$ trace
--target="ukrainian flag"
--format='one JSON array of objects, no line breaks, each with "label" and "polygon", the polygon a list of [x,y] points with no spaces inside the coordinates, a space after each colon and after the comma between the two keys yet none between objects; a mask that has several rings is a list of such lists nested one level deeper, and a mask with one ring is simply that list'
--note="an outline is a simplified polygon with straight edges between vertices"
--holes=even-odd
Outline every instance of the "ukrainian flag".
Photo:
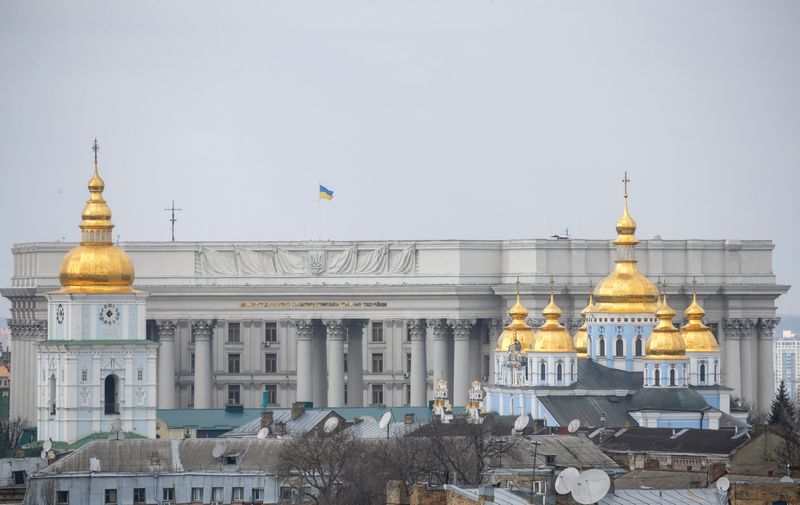
[{"label": "ukrainian flag", "polygon": [[319,196],[320,200],[324,199],[329,201],[333,199],[333,191],[321,185],[319,185]]}]

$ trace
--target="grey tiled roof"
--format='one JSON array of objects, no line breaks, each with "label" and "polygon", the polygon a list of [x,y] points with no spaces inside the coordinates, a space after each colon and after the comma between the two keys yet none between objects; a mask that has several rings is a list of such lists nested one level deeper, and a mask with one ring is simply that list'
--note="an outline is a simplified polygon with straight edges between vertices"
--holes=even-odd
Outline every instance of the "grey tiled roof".
[{"label": "grey tiled roof", "polygon": [[660,452],[710,454],[730,454],[750,440],[749,436],[741,432],[737,435],[734,429],[707,430],[703,429],[681,429],[632,427],[621,431],[601,444],[608,451]]},{"label": "grey tiled roof", "polygon": [[[290,435],[305,433],[313,429],[326,419],[330,414],[337,415],[331,410],[310,410],[306,411],[296,419],[292,420],[292,413],[291,409],[273,410],[273,421],[269,429],[273,430],[276,422],[284,422],[286,427],[286,433]],[[255,437],[261,428],[261,416],[248,422],[222,435],[221,438],[242,438]]]},{"label": "grey tiled roof", "polygon": [[542,404],[555,419],[558,425],[565,426],[573,419],[578,419],[584,427],[600,426],[601,415],[605,413],[606,419],[605,425],[611,427],[635,426],[637,424],[628,413],[630,407],[628,397],[602,396],[554,396],[542,396],[538,398]]},{"label": "grey tiled roof", "polygon": [[674,490],[618,490],[609,494],[598,502],[601,505],[715,505],[720,505],[725,502],[721,501],[719,497],[717,489],[676,489]]}]

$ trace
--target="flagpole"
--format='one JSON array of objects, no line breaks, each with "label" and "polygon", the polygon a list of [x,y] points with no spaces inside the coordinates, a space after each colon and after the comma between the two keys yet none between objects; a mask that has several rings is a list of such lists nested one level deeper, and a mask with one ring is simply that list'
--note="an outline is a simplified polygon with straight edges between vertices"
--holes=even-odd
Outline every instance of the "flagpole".
[{"label": "flagpole", "polygon": [[318,219],[317,223],[318,231],[318,240],[321,241],[321,200],[322,200],[321,196],[319,192],[321,185],[322,184],[318,182]]}]

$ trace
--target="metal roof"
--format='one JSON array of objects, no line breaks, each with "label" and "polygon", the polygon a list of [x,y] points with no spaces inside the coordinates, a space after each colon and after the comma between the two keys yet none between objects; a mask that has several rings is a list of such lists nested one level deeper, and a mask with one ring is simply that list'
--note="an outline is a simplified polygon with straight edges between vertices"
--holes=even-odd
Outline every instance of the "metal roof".
[{"label": "metal roof", "polygon": [[538,397],[539,400],[560,426],[566,426],[572,419],[578,419],[584,427],[600,426],[601,415],[605,414],[606,418],[605,425],[611,427],[637,426],[636,422],[628,413],[629,406],[626,397],[608,396],[571,396],[552,395]]},{"label": "metal roof", "polygon": [[750,437],[741,431],[737,432],[733,429],[708,430],[704,429],[680,429],[632,427],[610,438],[601,444],[605,450],[620,452],[649,452],[711,454],[728,455],[749,441]]},{"label": "metal roof", "polygon": [[679,490],[617,490],[607,495],[598,502],[601,505],[649,505],[721,505],[727,503],[727,497],[723,498],[716,489],[681,489]]},{"label": "metal roof", "polygon": [[262,409],[244,409],[238,412],[228,411],[224,409],[157,409],[157,419],[164,421],[170,429],[182,429],[186,428],[199,429],[230,430],[261,416]]},{"label": "metal roof", "polygon": [[399,421],[389,423],[386,428],[381,428],[379,422],[372,420],[373,421],[363,420],[351,426],[346,430],[356,438],[365,439],[375,439],[396,438],[401,437],[410,432],[418,428],[420,425],[416,423],[408,424]]},{"label": "metal roof", "polygon": [[[302,434],[312,430],[325,420],[330,415],[338,415],[332,410],[307,410],[296,419],[292,419],[292,413],[291,409],[284,409],[280,410],[273,410],[273,422],[269,425],[271,431],[274,429],[276,421],[285,423],[286,435]],[[255,437],[261,429],[261,417],[260,416],[222,435],[221,438],[244,438]]]},{"label": "metal roof", "polygon": [[[555,468],[575,467],[580,469],[595,468],[608,470],[621,468],[618,464],[602,452],[592,441],[581,435],[532,435],[521,437],[514,445],[507,456],[503,456],[503,467],[516,468],[514,467],[531,468],[533,460],[534,443],[538,443],[536,450],[538,464],[542,465],[546,464],[548,455],[555,456]],[[495,473],[501,473],[504,468],[495,468]]]},{"label": "metal roof", "polygon": [[619,490],[623,489],[628,490],[650,489],[661,490],[687,489],[700,487],[704,488],[707,487],[707,474],[705,471],[701,472],[689,472],[677,471],[636,469],[616,478],[614,482],[615,489]]}]

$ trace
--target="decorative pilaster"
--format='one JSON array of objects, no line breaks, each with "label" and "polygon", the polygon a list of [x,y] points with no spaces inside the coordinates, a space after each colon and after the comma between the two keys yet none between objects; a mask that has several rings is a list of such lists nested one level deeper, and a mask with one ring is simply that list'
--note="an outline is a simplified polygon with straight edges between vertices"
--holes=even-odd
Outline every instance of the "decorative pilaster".
[{"label": "decorative pilaster", "polygon": [[311,341],[313,333],[313,326],[311,320],[306,319],[304,320],[294,320],[290,321],[291,326],[296,330],[296,381],[297,385],[296,400],[300,402],[308,402],[313,400],[312,386],[311,353]]},{"label": "decorative pilaster", "polygon": [[348,346],[347,361],[347,379],[348,389],[347,402],[348,406],[357,407],[363,407],[363,337],[367,322],[366,320],[347,320],[345,324],[347,331]]},{"label": "decorative pilaster", "polygon": [[428,336],[433,340],[433,373],[434,383],[443,377],[446,379],[448,370],[447,366],[448,344],[449,329],[444,319],[427,319],[426,324]]},{"label": "decorative pilaster", "polygon": [[327,405],[329,408],[344,407],[344,350],[345,328],[342,320],[324,320],[323,323],[326,327],[327,343],[327,370],[328,374]]},{"label": "decorative pilaster", "polygon": [[488,326],[490,346],[489,353],[489,375],[488,384],[495,384],[497,380],[496,375],[495,351],[497,346],[497,342],[505,326],[504,325],[502,319],[491,319]]},{"label": "decorative pilaster", "polygon": [[212,376],[211,343],[215,322],[214,320],[193,320],[191,325],[195,346],[195,390],[194,409],[204,409],[211,408],[211,382]]},{"label": "decorative pilaster", "polygon": [[406,322],[411,340],[411,392],[410,405],[419,407],[427,405],[426,356],[425,342],[426,336],[426,324],[424,319],[411,319]]},{"label": "decorative pilaster", "polygon": [[756,326],[757,320],[746,318],[736,320],[740,334],[740,358],[741,380],[741,393],[742,399],[752,407],[756,407],[757,397],[757,383],[758,351],[756,333]]},{"label": "decorative pilaster", "polygon": [[175,334],[177,326],[177,321],[169,320],[157,320],[156,326],[159,339],[158,362],[158,387],[157,400],[159,409],[172,409],[176,408],[175,394]]},{"label": "decorative pilaster", "polygon": [[453,392],[452,401],[453,405],[465,405],[467,401],[467,392],[470,386],[471,380],[469,376],[469,341],[472,331],[472,327],[475,325],[476,319],[455,319],[447,322],[453,327],[454,345],[454,382],[452,386]]},{"label": "decorative pilaster", "polygon": [[757,389],[758,393],[758,407],[762,410],[767,411],[770,407],[776,389],[773,358],[773,347],[774,331],[780,321],[780,318],[763,318],[759,320],[758,329],[758,369],[757,371],[758,383]]},{"label": "decorative pilaster", "polygon": [[721,323],[724,330],[724,342],[722,347],[723,359],[723,364],[721,381],[725,385],[732,388],[734,391],[732,397],[741,398],[742,392],[742,377],[740,371],[741,366],[740,359],[740,349],[741,329],[737,319],[726,319]]}]

